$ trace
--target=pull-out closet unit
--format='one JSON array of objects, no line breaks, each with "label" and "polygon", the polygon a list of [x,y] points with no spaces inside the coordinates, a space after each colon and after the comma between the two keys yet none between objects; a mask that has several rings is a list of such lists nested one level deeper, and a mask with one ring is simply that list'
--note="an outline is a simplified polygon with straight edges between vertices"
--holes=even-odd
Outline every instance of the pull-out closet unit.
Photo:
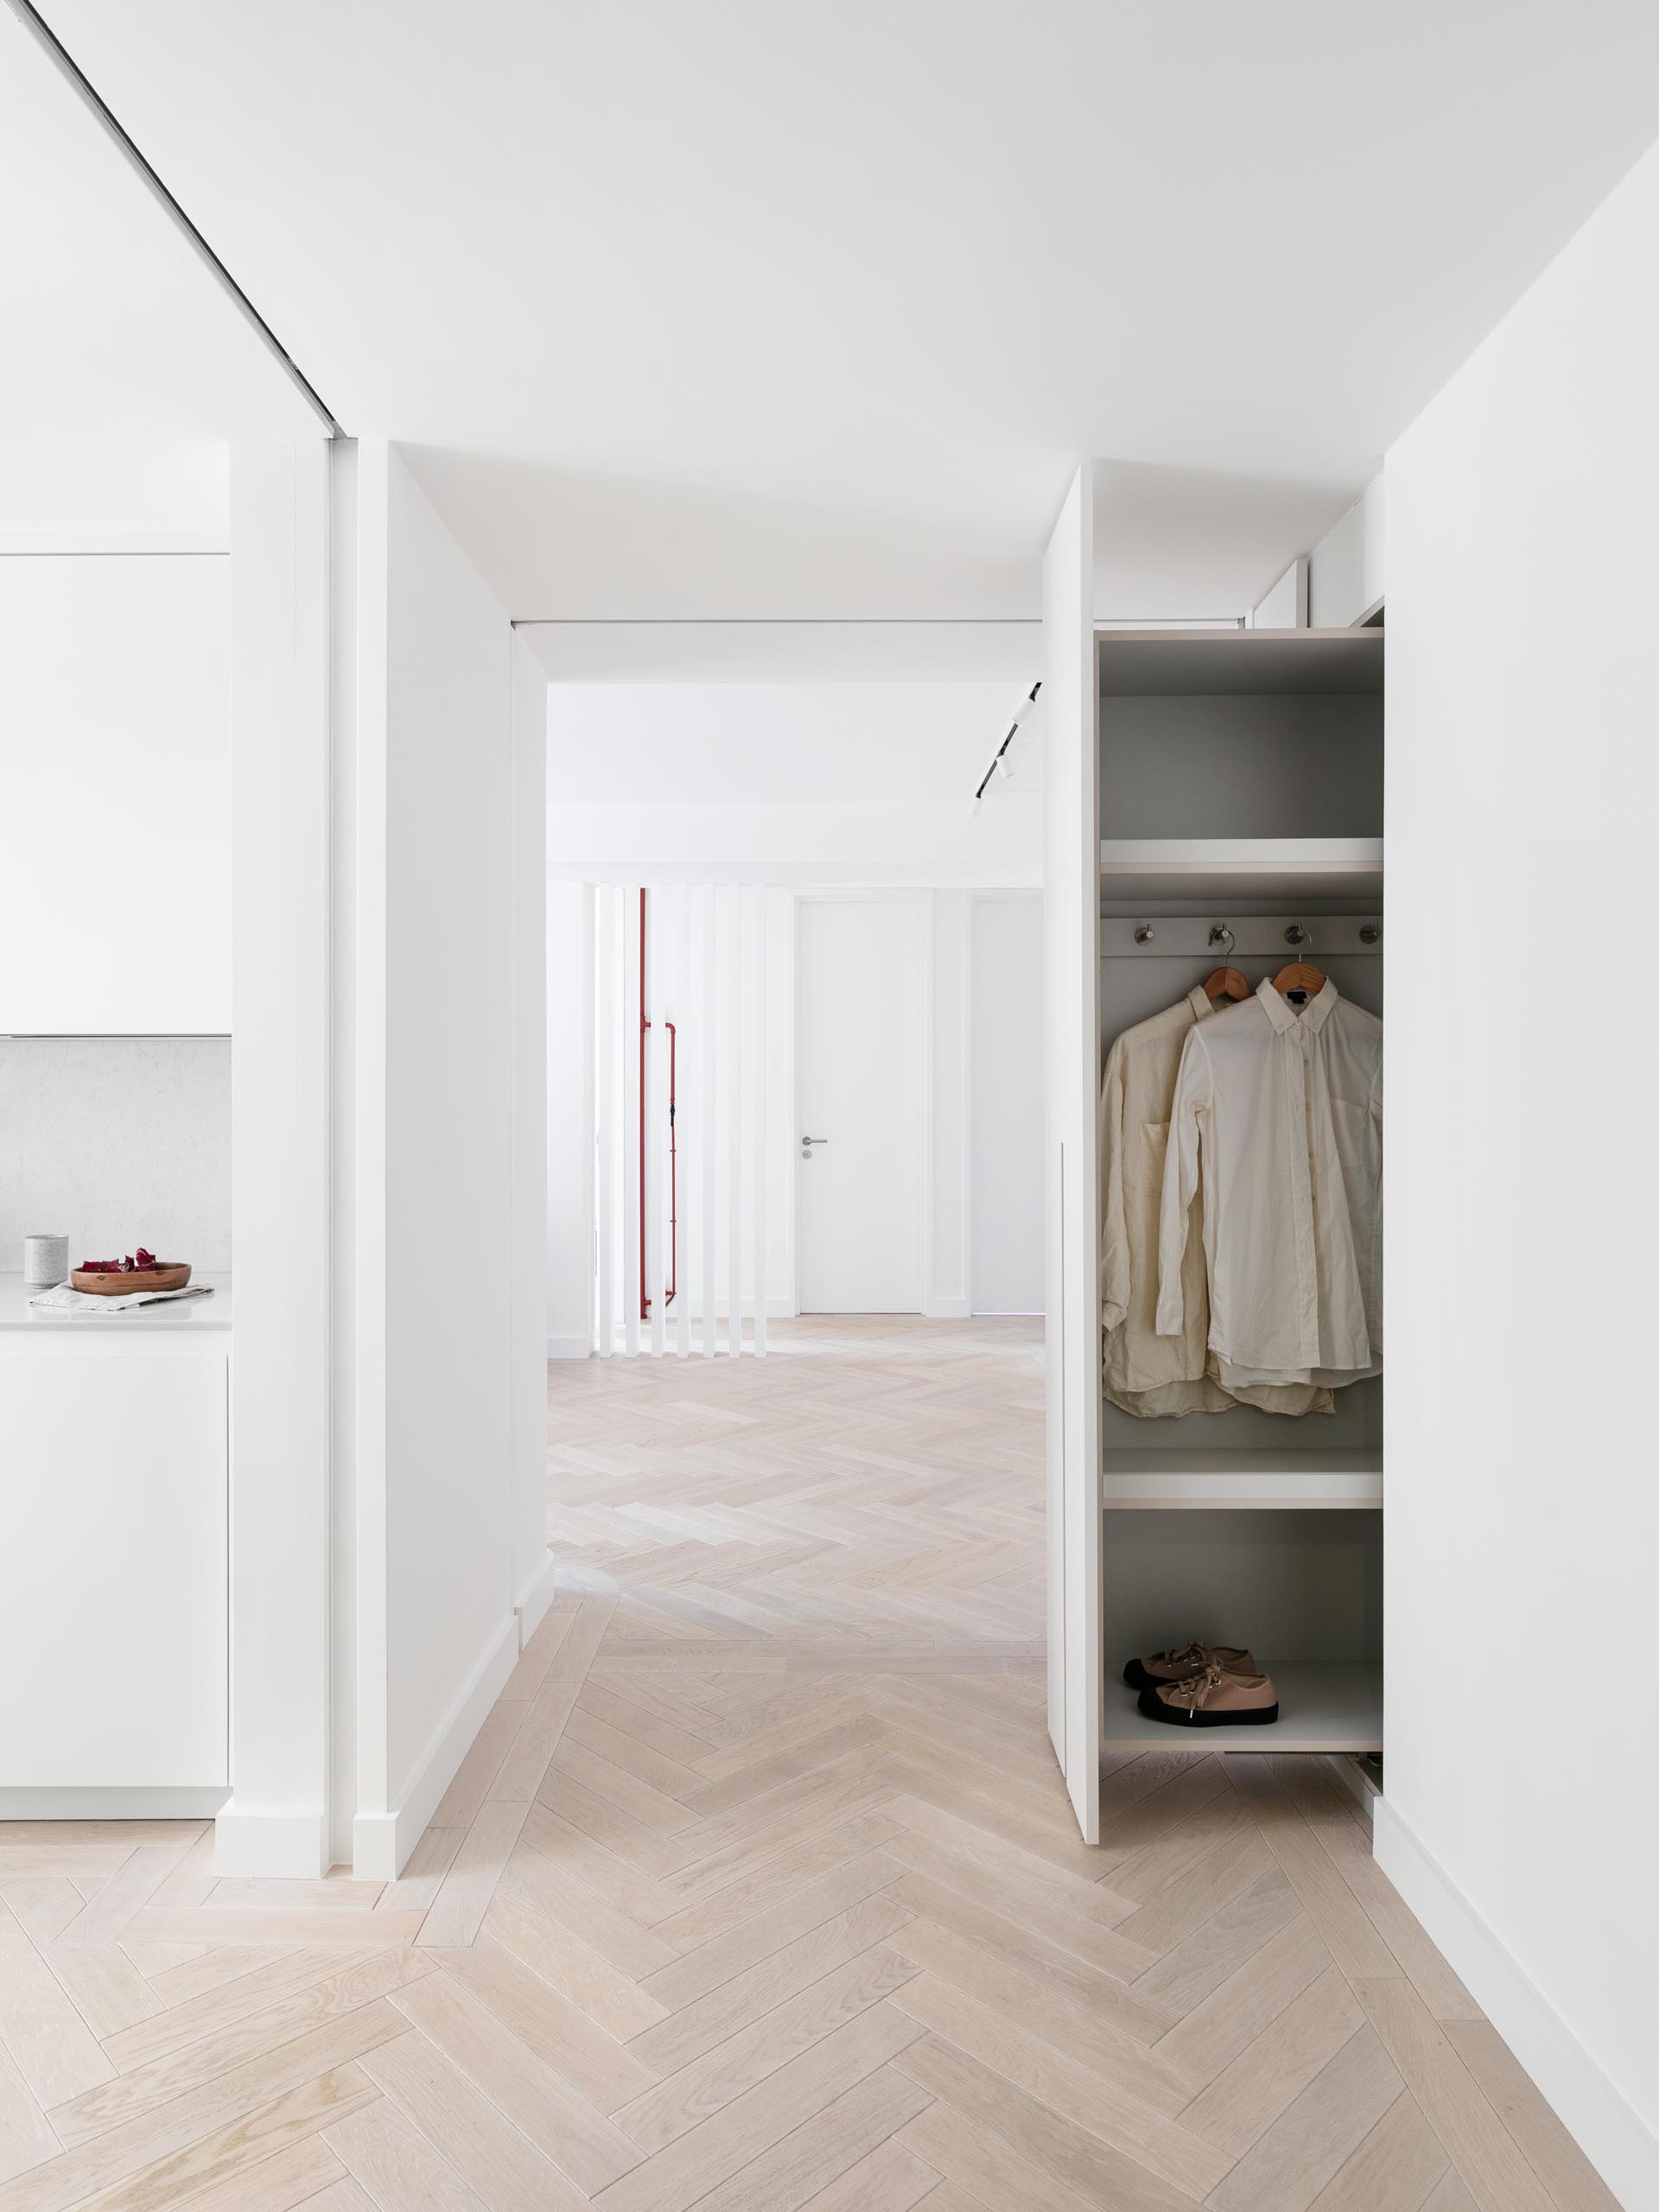
[{"label": "pull-out closet unit", "polygon": [[[1147,1748],[1180,1748],[1182,1731],[1142,1715],[1121,1676],[1125,1660],[1191,1639],[1249,1646],[1278,1687],[1281,1718],[1273,1726],[1208,1728],[1185,1739],[1205,1749],[1328,1752],[1381,1750],[1382,1376],[1334,1389],[1329,1409],[1290,1415],[1244,1406],[1145,1418],[1102,1393],[1102,1192],[1096,1144],[1101,1066],[1113,1039],[1230,966],[1253,987],[1298,958],[1312,962],[1352,1004],[1382,1016],[1382,636],[1380,631],[1125,630],[1093,622],[1089,471],[1082,472],[1057,531],[1046,576],[1051,1243],[1049,1505],[1059,1576],[1050,1599],[1051,1729],[1085,1840],[1097,1834],[1100,1769]],[[1154,1185],[1161,1177],[1166,1128],[1154,1122],[1121,1131]]]}]

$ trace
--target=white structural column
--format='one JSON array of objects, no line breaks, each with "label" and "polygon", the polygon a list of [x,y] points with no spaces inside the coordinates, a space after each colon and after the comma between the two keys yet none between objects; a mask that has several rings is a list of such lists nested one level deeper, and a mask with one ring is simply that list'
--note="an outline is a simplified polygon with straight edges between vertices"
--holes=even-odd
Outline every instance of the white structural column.
[{"label": "white structural column", "polygon": [[645,1296],[648,1302],[650,1349],[653,1356],[661,1357],[666,1349],[664,1211],[665,1205],[666,1040],[663,980],[663,893],[648,891],[645,895],[645,998],[642,1014],[648,1026],[645,1033],[645,1089],[643,1118],[636,1132],[637,1151],[642,1148],[645,1159],[646,1220]]},{"label": "white structural column", "polygon": [[238,1301],[232,1417],[232,1754],[234,1795],[217,1823],[217,1865],[223,1874],[315,1878],[327,1869],[331,1313],[319,1256],[330,1251],[330,734],[328,659],[329,447],[320,440],[234,448],[232,466],[234,1113],[232,1208]]},{"label": "white structural column", "polygon": [[753,1351],[758,1357],[766,1355],[766,1001],[767,963],[766,893],[764,884],[755,885],[752,895],[753,925],[751,937],[753,970],[753,1048],[749,1062],[755,1072],[753,1125],[752,1133],[753,1312]]},{"label": "white structural column", "polygon": [[637,1149],[641,1105],[639,1048],[640,1007],[639,984],[639,924],[638,892],[631,886],[622,891],[621,936],[622,965],[620,1002],[621,1116],[617,1147],[622,1223],[620,1281],[622,1289],[624,1342],[627,1356],[637,1356],[640,1348],[639,1313],[641,1286],[639,1253],[641,1221]]},{"label": "white structural column", "polygon": [[596,933],[595,1044],[597,1067],[597,1122],[595,1143],[597,1192],[597,1349],[601,1357],[614,1353],[616,1323],[616,1126],[619,1105],[616,1059],[616,1038],[619,1005],[618,911],[620,892],[606,885],[596,891]]},{"label": "white structural column", "polygon": [[718,1339],[716,1197],[717,1181],[717,1080],[719,1045],[716,955],[718,890],[711,884],[702,888],[698,896],[701,986],[697,1063],[700,1072],[699,1214],[702,1287],[701,1348],[705,1358],[715,1356]]}]

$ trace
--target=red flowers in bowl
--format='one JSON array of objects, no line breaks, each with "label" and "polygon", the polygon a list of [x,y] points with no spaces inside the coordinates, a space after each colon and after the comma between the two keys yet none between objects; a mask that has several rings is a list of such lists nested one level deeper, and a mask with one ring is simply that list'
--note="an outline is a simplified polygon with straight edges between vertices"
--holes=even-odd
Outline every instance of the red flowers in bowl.
[{"label": "red flowers in bowl", "polygon": [[81,1262],[79,1272],[94,1274],[126,1274],[153,1271],[162,1264],[141,1243],[136,1254],[118,1260],[89,1261]]}]

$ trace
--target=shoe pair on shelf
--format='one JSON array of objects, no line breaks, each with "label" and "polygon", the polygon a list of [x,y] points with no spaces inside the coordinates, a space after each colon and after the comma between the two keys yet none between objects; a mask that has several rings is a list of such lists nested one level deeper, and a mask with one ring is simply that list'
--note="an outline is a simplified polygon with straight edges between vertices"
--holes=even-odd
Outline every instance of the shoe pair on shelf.
[{"label": "shoe pair on shelf", "polygon": [[1152,1655],[1147,1660],[1130,1659],[1123,1671],[1123,1681],[1139,1692],[1139,1710],[1144,1717],[1173,1725],[1208,1727],[1272,1724],[1280,1717],[1277,1694],[1270,1676],[1258,1670],[1249,1649],[1194,1643]]}]

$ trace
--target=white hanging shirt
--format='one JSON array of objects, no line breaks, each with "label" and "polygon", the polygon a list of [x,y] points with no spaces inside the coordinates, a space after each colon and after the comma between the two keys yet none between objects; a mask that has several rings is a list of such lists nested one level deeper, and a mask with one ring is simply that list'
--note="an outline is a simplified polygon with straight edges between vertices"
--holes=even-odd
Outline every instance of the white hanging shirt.
[{"label": "white hanging shirt", "polygon": [[1182,1322],[1179,1334],[1160,1337],[1154,1325],[1159,1287],[1160,1201],[1171,1110],[1184,1044],[1192,1026],[1215,1019],[1215,1008],[1202,987],[1195,987],[1179,1002],[1120,1034],[1108,1053],[1102,1085],[1099,1140],[1102,1211],[1101,1273],[1103,1394],[1113,1404],[1141,1419],[1225,1411],[1242,1402],[1268,1412],[1293,1415],[1332,1410],[1330,1390],[1310,1386],[1307,1378],[1239,1377],[1237,1389],[1225,1386],[1205,1348],[1209,1316],[1202,1236],[1195,1222],[1181,1265]]},{"label": "white hanging shirt", "polygon": [[1183,1265],[1192,1196],[1200,1190],[1210,1306],[1209,1345],[1224,1364],[1251,1374],[1339,1383],[1376,1370],[1381,1357],[1382,1022],[1342,997],[1329,980],[1300,1014],[1264,979],[1253,999],[1221,1011],[1188,1032],[1176,1084],[1160,1204],[1158,1333],[1179,1337],[1184,1327]]}]

